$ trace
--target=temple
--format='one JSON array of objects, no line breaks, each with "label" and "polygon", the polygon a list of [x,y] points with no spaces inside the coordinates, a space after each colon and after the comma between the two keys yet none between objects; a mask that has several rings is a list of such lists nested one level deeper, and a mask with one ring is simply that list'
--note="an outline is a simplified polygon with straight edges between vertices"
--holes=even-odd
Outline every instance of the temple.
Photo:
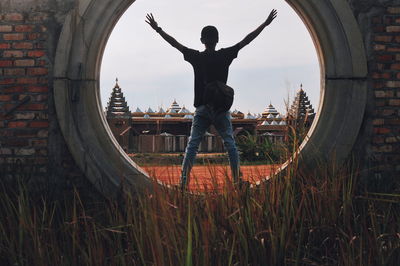
[{"label": "temple", "polygon": [[[193,117],[193,113],[187,107],[179,105],[175,99],[166,111],[161,107],[154,109],[150,107],[143,111],[139,107],[131,112],[120,87],[117,79],[105,111],[106,118],[113,135],[125,152],[130,153],[151,153],[184,152],[189,137]],[[309,129],[315,117],[315,112],[302,86],[297,93],[292,105],[288,110],[284,116],[270,103],[261,114],[244,113],[237,110],[231,111],[232,123],[235,137],[248,133],[252,134],[256,134],[262,138],[266,138],[273,143],[288,141],[288,133],[290,127]],[[222,140],[212,125],[206,133],[202,142],[199,148],[199,152],[224,152]]]}]

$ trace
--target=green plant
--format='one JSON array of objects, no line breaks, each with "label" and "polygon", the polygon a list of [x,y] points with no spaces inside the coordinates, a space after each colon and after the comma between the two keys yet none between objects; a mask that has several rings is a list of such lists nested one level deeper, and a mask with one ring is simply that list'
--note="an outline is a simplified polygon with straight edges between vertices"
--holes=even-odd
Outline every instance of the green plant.
[{"label": "green plant", "polygon": [[272,143],[268,137],[264,137],[246,132],[246,134],[238,136],[237,141],[237,145],[240,152],[241,160],[245,162],[261,162],[270,164],[279,162],[283,160],[283,144]]}]

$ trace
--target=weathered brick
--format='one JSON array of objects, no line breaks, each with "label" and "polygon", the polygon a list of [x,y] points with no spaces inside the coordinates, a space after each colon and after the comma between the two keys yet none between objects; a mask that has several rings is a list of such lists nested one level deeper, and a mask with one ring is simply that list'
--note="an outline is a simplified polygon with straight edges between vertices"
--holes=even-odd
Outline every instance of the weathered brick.
[{"label": "weathered brick", "polygon": [[400,64],[392,64],[391,67],[392,70],[400,70]]},{"label": "weathered brick", "polygon": [[400,47],[388,47],[387,50],[389,52],[400,52]]},{"label": "weathered brick", "polygon": [[44,21],[48,19],[48,15],[47,13],[37,12],[38,13],[33,13],[29,14],[29,20],[31,21],[40,22]]},{"label": "weathered brick", "polygon": [[376,136],[372,138],[372,143],[377,144],[383,144],[384,142],[384,137],[378,136]]},{"label": "weathered brick", "polygon": [[386,97],[385,96],[385,91],[375,91],[375,97],[380,98]]},{"label": "weathered brick", "polygon": [[48,62],[45,60],[37,60],[37,66],[44,66],[48,65]]},{"label": "weathered brick", "polygon": [[400,119],[396,118],[394,119],[385,119],[385,124],[389,125],[393,125],[396,126],[400,125]]},{"label": "weathered brick", "polygon": [[17,109],[22,110],[27,110],[34,111],[45,110],[47,109],[47,105],[45,104],[41,104],[37,103],[35,104],[27,104],[23,105],[19,108]]},{"label": "weathered brick", "polygon": [[37,42],[35,45],[35,49],[44,49],[46,46],[47,45],[43,42]]},{"label": "weathered brick", "polygon": [[24,17],[23,14],[17,13],[8,13],[10,14],[5,14],[3,18],[6,21],[23,21]]},{"label": "weathered brick", "polygon": [[48,100],[48,95],[40,94],[41,95],[36,95],[32,96],[34,99],[34,101],[39,102],[43,102]]},{"label": "weathered brick", "polygon": [[29,51],[28,53],[28,57],[41,57],[45,56],[46,52],[45,54],[45,51],[41,50],[37,50],[33,51]]},{"label": "weathered brick", "polygon": [[35,154],[36,153],[35,149],[31,148],[23,148],[19,149],[16,149],[15,151],[15,155],[26,156],[30,156]]},{"label": "weathered brick", "polygon": [[48,73],[48,69],[46,68],[29,68],[27,71],[27,75],[33,76],[40,75],[47,75]]},{"label": "weathered brick", "polygon": [[41,76],[43,77],[38,77],[38,84],[48,84],[48,79],[44,76],[45,77]]},{"label": "weathered brick", "polygon": [[33,43],[27,42],[16,42],[18,43],[13,43],[12,46],[14,49],[33,49]]},{"label": "weathered brick", "polygon": [[33,31],[35,26],[33,25],[19,25],[15,26],[15,31],[18,32],[31,32]]},{"label": "weathered brick", "polygon": [[49,91],[49,88],[46,86],[39,86],[31,85],[33,86],[28,86],[27,91],[37,93],[45,93]]},{"label": "weathered brick", "polygon": [[400,81],[388,81],[386,85],[388,86],[386,87],[393,88],[399,88],[400,86]]},{"label": "weathered brick", "polygon": [[386,29],[386,31],[390,33],[393,32],[400,32],[400,26],[387,26]]},{"label": "weathered brick", "polygon": [[383,73],[374,72],[373,74],[372,72],[372,78],[377,79],[390,79],[392,76],[392,74],[387,72]]},{"label": "weathered brick", "polygon": [[4,94],[0,94],[0,101],[3,102],[11,101],[12,100],[12,96],[10,95]]},{"label": "weathered brick", "polygon": [[35,61],[32,59],[22,59],[20,60],[15,60],[14,63],[15,66],[24,67],[30,67],[35,65]]},{"label": "weathered brick", "polygon": [[377,44],[373,46],[373,49],[376,51],[385,51],[386,49],[386,45]]},{"label": "weathered brick", "polygon": [[392,106],[400,106],[400,99],[390,99],[389,101],[389,105]]},{"label": "weathered brick", "polygon": [[48,128],[49,126],[49,122],[47,121],[34,121],[30,123],[30,127],[37,128]]},{"label": "weathered brick", "polygon": [[0,148],[0,155],[12,155],[12,150],[8,148]]},{"label": "weathered brick", "polygon": [[10,25],[0,25],[0,32],[11,32],[12,30],[12,26]]},{"label": "weathered brick", "polygon": [[41,34],[39,33],[31,33],[27,35],[27,39],[30,40],[36,40],[40,38],[41,36]]},{"label": "weathered brick", "polygon": [[394,57],[393,55],[378,55],[377,58],[377,60],[382,61],[391,61],[395,58]]},{"label": "weathered brick", "polygon": [[39,149],[38,148],[37,153],[41,155],[46,156],[48,153],[47,149]]},{"label": "weathered brick", "polygon": [[385,32],[386,28],[383,26],[376,26],[372,28],[373,32],[380,33],[381,33]]},{"label": "weathered brick", "polygon": [[381,82],[374,82],[373,85],[374,89],[381,89],[385,87],[385,83]]},{"label": "weathered brick", "polygon": [[41,139],[39,140],[32,140],[31,142],[31,146],[36,147],[47,147],[48,142],[47,141],[46,139]]},{"label": "weathered brick", "polygon": [[387,9],[388,13],[393,14],[400,14],[400,7],[390,7]]},{"label": "weathered brick", "polygon": [[375,146],[371,149],[375,152],[392,152],[392,146],[390,145],[383,145],[381,146]]},{"label": "weathered brick", "polygon": [[0,67],[7,67],[12,66],[13,62],[10,60],[0,60]]},{"label": "weathered brick", "polygon": [[27,126],[27,122],[19,121],[11,121],[13,122],[9,122],[8,125],[9,128],[23,128]]},{"label": "weathered brick", "polygon": [[391,129],[387,128],[384,128],[380,127],[378,128],[374,128],[373,130],[375,134],[387,134],[391,132]]},{"label": "weathered brick", "polygon": [[377,126],[385,124],[384,123],[384,119],[375,119],[372,121],[373,125]]},{"label": "weathered brick", "polygon": [[393,36],[387,35],[377,35],[379,36],[375,36],[374,40],[377,42],[391,42],[393,38]]},{"label": "weathered brick", "polygon": [[36,114],[32,112],[27,112],[21,113],[17,112],[12,115],[14,115],[14,119],[19,120],[31,120],[35,118],[36,116]]},{"label": "weathered brick", "polygon": [[[15,83],[15,79],[11,78],[6,78],[4,79],[0,79],[0,85],[9,85]],[[5,92],[9,92],[5,89],[1,89]]]},{"label": "weathered brick", "polygon": [[38,82],[37,79],[38,78],[30,78],[25,77],[21,78],[17,78],[17,84],[36,84]]},{"label": "weathered brick", "polygon": [[7,76],[21,76],[25,75],[25,69],[21,68],[7,68],[9,69],[4,69],[4,75]]},{"label": "weathered brick", "polygon": [[4,57],[14,57],[19,58],[23,57],[24,54],[23,51],[17,50],[7,50],[9,51],[4,51],[3,56]]},{"label": "weathered brick", "polygon": [[0,49],[10,49],[11,45],[8,43],[0,43]]},{"label": "weathered brick", "polygon": [[29,140],[25,138],[10,138],[8,139],[7,140],[7,145],[13,147],[21,147],[28,146],[29,144]]},{"label": "weathered brick", "polygon": [[6,33],[8,34],[3,34],[3,39],[7,41],[13,41],[20,40],[24,40],[25,36],[23,33]]},{"label": "weathered brick", "polygon": [[48,136],[48,130],[41,130],[37,133],[37,137],[43,138],[47,138]]},{"label": "weathered brick", "polygon": [[[10,87],[4,88],[1,90],[5,93],[20,93],[24,91],[26,89],[22,86],[14,86]],[[14,79],[12,79],[13,81],[14,83]]]}]

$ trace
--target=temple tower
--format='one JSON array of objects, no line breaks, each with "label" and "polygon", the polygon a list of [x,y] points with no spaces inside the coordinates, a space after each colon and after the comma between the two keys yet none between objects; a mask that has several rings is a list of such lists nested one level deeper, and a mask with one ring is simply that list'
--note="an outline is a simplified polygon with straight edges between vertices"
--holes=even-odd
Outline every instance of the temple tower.
[{"label": "temple tower", "polygon": [[131,128],[132,122],[131,117],[131,113],[122,91],[118,83],[118,79],[116,79],[116,83],[112,91],[110,99],[106,108],[106,115],[107,121],[112,132],[114,136],[122,148],[128,153],[130,149],[131,133]]}]

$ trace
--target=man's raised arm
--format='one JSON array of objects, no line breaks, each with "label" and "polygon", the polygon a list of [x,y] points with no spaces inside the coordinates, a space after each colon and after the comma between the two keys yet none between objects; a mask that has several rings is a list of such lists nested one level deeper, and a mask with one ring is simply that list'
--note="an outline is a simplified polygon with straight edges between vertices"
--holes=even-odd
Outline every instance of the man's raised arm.
[{"label": "man's raised arm", "polygon": [[153,15],[151,13],[146,15],[146,23],[147,23],[158,33],[162,36],[164,40],[168,42],[169,44],[177,49],[182,52],[186,47],[181,44],[175,39],[162,30],[162,28],[158,26],[158,24],[155,20]]},{"label": "man's raised arm", "polygon": [[252,41],[261,33],[263,29],[269,25],[276,17],[277,16],[277,12],[274,8],[270,13],[268,17],[265,22],[264,22],[255,30],[249,34],[241,41],[237,44],[239,46],[239,50],[240,49],[247,45]]}]

